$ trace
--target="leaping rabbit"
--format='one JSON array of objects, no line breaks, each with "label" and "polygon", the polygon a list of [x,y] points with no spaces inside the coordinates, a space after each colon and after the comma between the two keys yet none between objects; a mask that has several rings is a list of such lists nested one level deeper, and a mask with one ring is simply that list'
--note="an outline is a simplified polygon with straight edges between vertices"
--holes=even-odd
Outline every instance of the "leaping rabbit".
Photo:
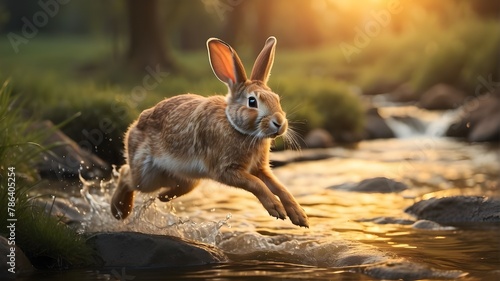
[{"label": "leaping rabbit", "polygon": [[274,60],[276,37],[269,37],[254,64],[250,78],[248,80],[241,60],[231,46],[218,39],[212,38],[207,41],[208,54],[211,66],[217,78],[228,86],[229,91],[226,96],[215,96],[207,97],[191,94],[180,95],[165,99],[153,107],[143,111],[137,120],[131,124],[125,136],[125,146],[126,164],[120,168],[117,188],[112,198],[111,209],[113,216],[118,219],[124,219],[131,213],[135,191],[150,192],[161,190],[158,196],[160,200],[165,202],[189,192],[195,188],[201,179],[211,179],[227,185],[244,189],[254,194],[271,216],[282,219],[289,217],[293,224],[308,227],[308,218],[304,211],[287,189],[272,173],[269,164],[269,153],[272,139],[285,134],[288,128],[288,123],[285,112],[281,108],[279,96],[266,86]]}]

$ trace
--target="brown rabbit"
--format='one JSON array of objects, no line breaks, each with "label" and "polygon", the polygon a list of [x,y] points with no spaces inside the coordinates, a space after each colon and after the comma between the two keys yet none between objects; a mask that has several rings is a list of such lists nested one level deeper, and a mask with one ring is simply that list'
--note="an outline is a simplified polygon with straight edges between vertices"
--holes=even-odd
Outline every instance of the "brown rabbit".
[{"label": "brown rabbit", "polygon": [[256,60],[249,80],[237,54],[229,45],[219,39],[211,38],[206,42],[211,66],[217,78],[228,86],[229,91],[226,97],[220,96],[204,97],[191,94],[184,94],[163,100],[153,107],[142,112],[139,117],[130,127],[125,135],[126,164],[121,167],[117,188],[112,198],[111,211],[115,218],[124,219],[131,213],[134,197],[134,191],[153,192],[160,189],[159,198],[163,202],[187,193],[195,188],[201,179],[211,179],[227,185],[241,188],[255,194],[270,215],[284,220],[287,215],[294,224],[308,228],[308,219],[304,211],[294,198],[272,173],[269,164],[269,153],[272,139],[287,132],[288,122],[280,104],[279,96],[266,85],[274,59],[276,41],[275,37],[270,37]]}]

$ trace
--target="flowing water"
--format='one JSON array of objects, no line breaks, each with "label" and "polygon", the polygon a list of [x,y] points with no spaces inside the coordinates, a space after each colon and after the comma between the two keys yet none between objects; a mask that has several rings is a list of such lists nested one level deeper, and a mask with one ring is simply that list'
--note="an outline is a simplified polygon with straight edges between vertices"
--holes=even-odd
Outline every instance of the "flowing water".
[{"label": "flowing water", "polygon": [[[493,145],[464,143],[430,134],[409,134],[405,138],[362,142],[355,148],[332,148],[319,152],[332,156],[328,159],[293,163],[274,169],[274,173],[289,189],[308,214],[310,221],[310,229],[296,227],[288,220],[281,221],[270,217],[254,196],[247,192],[206,180],[191,193],[167,203],[156,201],[146,194],[136,196],[134,215],[123,222],[116,221],[109,212],[110,190],[114,187],[114,182],[102,183],[100,188],[84,184],[80,195],[71,196],[69,200],[83,218],[80,230],[85,232],[104,231],[137,231],[147,233],[173,235],[214,245],[226,253],[230,261],[217,265],[171,269],[121,269],[72,271],[38,276],[38,280],[60,279],[141,280],[158,280],[170,278],[181,280],[291,280],[296,279],[313,280],[374,280],[381,270],[386,270],[390,276],[402,277],[397,272],[410,268],[415,275],[402,275],[407,279],[421,278],[426,279],[495,280],[500,279],[500,224],[465,224],[453,227],[447,226],[436,229],[419,229],[414,223],[417,219],[405,213],[405,208],[423,199],[456,195],[476,195],[500,198],[500,157],[498,146]],[[409,188],[399,193],[364,193],[344,191],[329,187],[381,176],[394,179],[406,184]],[[280,158],[309,153],[309,151],[277,153],[273,157]]]}]

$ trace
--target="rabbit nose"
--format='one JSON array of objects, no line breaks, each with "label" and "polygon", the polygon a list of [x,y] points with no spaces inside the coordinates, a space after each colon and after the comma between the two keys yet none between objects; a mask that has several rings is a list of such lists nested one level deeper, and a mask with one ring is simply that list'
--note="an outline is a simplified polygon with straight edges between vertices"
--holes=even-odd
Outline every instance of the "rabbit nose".
[{"label": "rabbit nose", "polygon": [[281,127],[281,124],[276,122],[274,119],[272,122],[274,126],[278,129]]},{"label": "rabbit nose", "polygon": [[275,114],[271,119],[270,126],[275,130],[277,134],[283,134],[287,127],[287,121],[285,117],[283,115],[279,114]]}]

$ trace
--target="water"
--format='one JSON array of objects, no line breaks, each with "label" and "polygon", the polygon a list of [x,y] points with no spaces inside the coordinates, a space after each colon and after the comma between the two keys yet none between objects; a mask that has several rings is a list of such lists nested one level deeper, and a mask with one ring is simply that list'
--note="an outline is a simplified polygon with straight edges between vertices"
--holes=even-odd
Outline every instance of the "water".
[{"label": "water", "polygon": [[[299,279],[332,280],[374,280],[382,269],[396,275],[403,270],[417,275],[403,275],[408,279],[422,278],[427,279],[494,280],[500,278],[500,224],[467,224],[435,230],[419,229],[412,224],[417,220],[403,211],[413,203],[427,198],[460,195],[474,195],[500,198],[500,155],[498,146],[483,144],[469,144],[427,134],[414,135],[405,138],[362,142],[355,148],[333,148],[320,152],[332,156],[324,160],[294,163],[274,169],[274,173],[289,189],[304,208],[310,219],[310,229],[295,227],[289,220],[282,221],[271,218],[253,195],[240,189],[232,188],[210,181],[205,181],[191,193],[167,203],[162,203],[146,194],[137,195],[133,216],[123,222],[115,220],[109,212],[110,189],[114,188],[114,182],[83,185],[81,193],[70,196],[68,200],[84,221],[78,226],[82,232],[107,231],[135,231],[178,236],[214,245],[226,253],[230,261],[217,265],[182,268],[77,270],[57,273],[45,272],[37,276],[37,280],[90,280],[158,280],[166,276],[179,280],[288,280]],[[385,176],[405,183],[410,188],[400,193],[359,193],[330,189],[332,186],[379,176]],[[275,153],[274,158],[295,157],[299,152]]]}]

